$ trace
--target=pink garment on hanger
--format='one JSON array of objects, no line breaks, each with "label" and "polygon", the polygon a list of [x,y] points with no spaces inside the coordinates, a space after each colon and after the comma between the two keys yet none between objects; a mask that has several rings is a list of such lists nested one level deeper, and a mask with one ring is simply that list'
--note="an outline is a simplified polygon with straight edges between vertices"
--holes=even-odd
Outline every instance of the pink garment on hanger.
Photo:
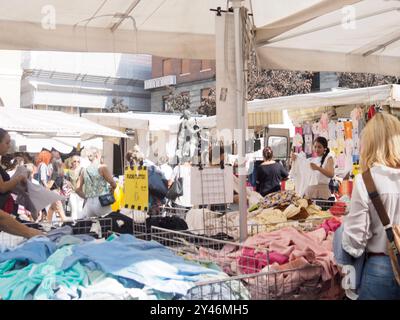
[{"label": "pink garment on hanger", "polygon": [[303,149],[302,146],[304,141],[303,140],[303,131],[302,127],[295,127],[295,134],[293,142],[294,142],[295,150],[296,153],[300,153]]},{"label": "pink garment on hanger", "polygon": [[327,113],[322,113],[320,120],[320,130],[323,131],[328,131],[328,124],[329,120],[328,115]]},{"label": "pink garment on hanger", "polygon": [[337,160],[337,164],[339,169],[343,169],[345,168],[345,164],[346,158],[344,154],[342,153],[338,155]]}]

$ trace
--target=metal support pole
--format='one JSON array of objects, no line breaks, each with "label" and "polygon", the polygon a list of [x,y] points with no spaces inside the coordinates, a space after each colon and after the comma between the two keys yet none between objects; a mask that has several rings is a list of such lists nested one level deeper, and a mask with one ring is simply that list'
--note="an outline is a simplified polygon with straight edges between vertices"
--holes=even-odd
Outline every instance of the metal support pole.
[{"label": "metal support pole", "polygon": [[245,101],[244,96],[245,92],[244,83],[244,64],[242,44],[242,28],[240,15],[240,11],[242,4],[242,0],[232,0],[232,3],[234,11],[235,45],[235,56],[237,89],[236,93],[237,101],[237,123],[238,135],[235,136],[239,138],[238,145],[238,162],[239,184],[239,207],[240,217],[239,221],[240,225],[240,241],[242,242],[247,239],[247,206],[246,183],[245,152],[246,131],[245,124],[246,123],[245,118],[247,115],[245,111]]}]

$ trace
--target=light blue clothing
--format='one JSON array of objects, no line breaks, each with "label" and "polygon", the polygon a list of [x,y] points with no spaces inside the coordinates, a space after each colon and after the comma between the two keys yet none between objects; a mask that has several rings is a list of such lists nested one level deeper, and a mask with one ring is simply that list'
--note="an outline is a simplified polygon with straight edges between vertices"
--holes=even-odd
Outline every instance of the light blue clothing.
[{"label": "light blue clothing", "polygon": [[29,297],[36,299],[52,299],[56,291],[61,287],[67,288],[71,290],[78,288],[81,285],[86,285],[88,281],[87,275],[82,265],[78,263],[66,270],[61,270],[61,265],[66,257],[72,253],[72,246],[65,246],[57,251],[46,260],[48,261],[38,264],[31,264],[24,268],[19,270],[14,270],[10,271],[15,260],[7,261],[0,265],[0,292],[0,296],[5,300],[23,300]]},{"label": "light blue clothing", "polygon": [[1,254],[0,255],[0,263],[10,260],[16,260],[20,262],[33,263],[41,263],[47,260],[50,255],[55,252],[57,248],[56,244],[52,242],[48,239],[44,237],[34,237],[16,247]]},{"label": "light blue clothing", "polygon": [[63,268],[68,269],[79,261],[88,267],[90,262],[95,263],[103,272],[119,277],[126,278],[159,291],[184,295],[194,286],[194,282],[198,281],[202,275],[209,274],[216,274],[218,271],[205,268],[197,264],[185,261],[182,257],[177,256],[171,251],[157,242],[151,241],[145,241],[137,239],[131,235],[125,234],[114,240],[98,244],[94,243],[87,243],[75,246],[73,250],[73,254],[64,261]]},{"label": "light blue clothing", "polygon": [[87,198],[94,198],[110,193],[109,189],[108,184],[104,177],[100,175],[99,170],[99,165],[91,165],[84,170],[84,179],[83,192]]},{"label": "light blue clothing", "polygon": [[368,258],[365,265],[359,293],[359,300],[400,300],[400,288],[395,279],[389,256],[373,256]]}]

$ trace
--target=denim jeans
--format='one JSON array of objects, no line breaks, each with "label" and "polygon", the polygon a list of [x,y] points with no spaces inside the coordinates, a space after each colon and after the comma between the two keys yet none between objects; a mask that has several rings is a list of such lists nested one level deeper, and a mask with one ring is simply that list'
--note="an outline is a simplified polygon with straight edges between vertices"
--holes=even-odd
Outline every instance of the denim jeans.
[{"label": "denim jeans", "polygon": [[395,280],[389,256],[373,256],[368,258],[365,264],[359,294],[359,300],[400,300],[400,287]]}]

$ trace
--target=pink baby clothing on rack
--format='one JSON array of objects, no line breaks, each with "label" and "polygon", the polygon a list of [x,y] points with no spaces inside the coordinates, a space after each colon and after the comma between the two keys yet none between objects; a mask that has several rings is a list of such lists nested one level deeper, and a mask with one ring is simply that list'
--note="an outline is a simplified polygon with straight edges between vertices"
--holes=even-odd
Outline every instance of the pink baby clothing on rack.
[{"label": "pink baby clothing on rack", "polygon": [[322,114],[320,120],[320,127],[321,131],[328,131],[328,126],[329,118],[327,113],[325,112],[323,113]]},{"label": "pink baby clothing on rack", "polygon": [[336,124],[335,122],[331,120],[328,125],[329,140],[336,140]]}]

